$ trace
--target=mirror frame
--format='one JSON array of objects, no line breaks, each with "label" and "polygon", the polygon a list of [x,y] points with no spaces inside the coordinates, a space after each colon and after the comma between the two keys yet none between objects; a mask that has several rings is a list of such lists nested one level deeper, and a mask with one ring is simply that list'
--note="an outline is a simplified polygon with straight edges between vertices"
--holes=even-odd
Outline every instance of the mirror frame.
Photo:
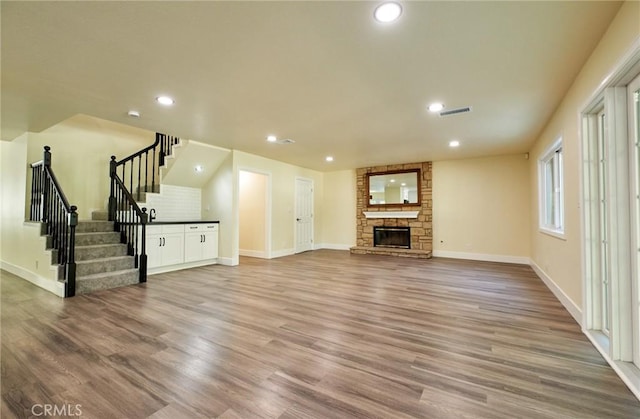
[{"label": "mirror frame", "polygon": [[[422,205],[421,201],[422,197],[421,188],[421,168],[414,168],[416,169],[396,170],[386,171],[380,172],[376,172],[366,173],[366,187],[365,191],[366,197],[367,207],[381,208],[392,207],[415,206],[420,206]],[[417,203],[407,203],[373,204],[370,203],[370,177],[380,175],[405,174],[403,173],[416,173],[417,179]]]}]

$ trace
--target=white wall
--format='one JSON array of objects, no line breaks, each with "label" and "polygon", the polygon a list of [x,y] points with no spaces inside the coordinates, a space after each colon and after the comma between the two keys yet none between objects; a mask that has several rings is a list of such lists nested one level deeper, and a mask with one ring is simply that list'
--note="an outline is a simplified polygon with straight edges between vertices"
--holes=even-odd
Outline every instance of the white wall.
[{"label": "white wall", "polygon": [[521,263],[528,263],[529,250],[530,198],[529,163],[523,154],[517,155],[433,162],[433,204],[434,256],[462,258]]},{"label": "white wall", "polygon": [[202,209],[201,204],[202,189],[198,188],[168,185],[160,185],[160,194],[148,194],[145,203],[140,203],[140,207],[146,207],[149,214],[152,208],[156,210],[156,221],[196,221],[201,220]]}]

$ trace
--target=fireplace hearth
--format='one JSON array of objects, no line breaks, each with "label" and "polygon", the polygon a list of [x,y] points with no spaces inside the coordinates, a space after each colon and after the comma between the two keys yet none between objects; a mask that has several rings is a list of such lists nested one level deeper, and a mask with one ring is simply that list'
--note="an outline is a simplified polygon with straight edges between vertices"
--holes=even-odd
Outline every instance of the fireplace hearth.
[{"label": "fireplace hearth", "polygon": [[411,242],[410,227],[396,227],[374,226],[374,247],[384,247],[410,249],[411,247]]}]

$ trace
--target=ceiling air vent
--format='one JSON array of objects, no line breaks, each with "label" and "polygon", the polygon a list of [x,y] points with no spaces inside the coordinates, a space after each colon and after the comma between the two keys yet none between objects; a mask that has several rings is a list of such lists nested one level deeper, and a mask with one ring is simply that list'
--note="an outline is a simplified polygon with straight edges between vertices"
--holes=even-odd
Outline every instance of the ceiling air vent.
[{"label": "ceiling air vent", "polygon": [[463,113],[469,112],[471,111],[471,107],[463,107],[461,108],[453,109],[445,111],[440,112],[439,115],[442,116],[446,116]]},{"label": "ceiling air vent", "polygon": [[277,141],[279,142],[277,143],[282,144],[291,144],[295,143],[295,141],[291,139],[282,139]]}]

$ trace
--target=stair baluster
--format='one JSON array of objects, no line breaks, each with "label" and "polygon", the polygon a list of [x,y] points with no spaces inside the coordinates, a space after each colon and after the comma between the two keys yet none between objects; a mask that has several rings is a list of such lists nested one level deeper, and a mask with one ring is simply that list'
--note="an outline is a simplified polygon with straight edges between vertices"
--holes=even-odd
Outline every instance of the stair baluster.
[{"label": "stair baluster", "polygon": [[32,172],[30,214],[30,221],[41,222],[48,238],[48,242],[56,257],[56,261],[62,270],[65,281],[65,297],[71,297],[75,295],[76,287],[75,281],[76,271],[75,254],[74,250],[75,242],[75,228],[77,224],[77,207],[70,205],[51,167],[51,154],[49,146],[45,146],[43,160],[31,164]]},{"label": "stair baluster", "polygon": [[[159,133],[156,133],[156,139],[153,144],[117,162],[115,156],[111,156],[110,169],[111,182],[108,215],[109,221],[114,221],[114,229],[120,233],[122,243],[126,243],[129,254],[135,256],[136,264],[140,272],[140,282],[146,282],[147,259],[146,250],[146,225],[148,221],[148,216],[146,208],[140,208],[137,203],[141,198],[143,192],[156,192],[156,180],[159,180],[159,170],[166,162],[166,158],[172,155],[173,147],[180,142],[179,138]],[[145,160],[143,177],[143,167],[142,163],[143,155]],[[151,173],[151,183],[149,186],[149,169]],[[126,186],[124,179],[129,180]],[[118,175],[120,166],[121,177]],[[151,152],[151,162],[148,161]],[[137,184],[133,183],[137,178]]]}]

